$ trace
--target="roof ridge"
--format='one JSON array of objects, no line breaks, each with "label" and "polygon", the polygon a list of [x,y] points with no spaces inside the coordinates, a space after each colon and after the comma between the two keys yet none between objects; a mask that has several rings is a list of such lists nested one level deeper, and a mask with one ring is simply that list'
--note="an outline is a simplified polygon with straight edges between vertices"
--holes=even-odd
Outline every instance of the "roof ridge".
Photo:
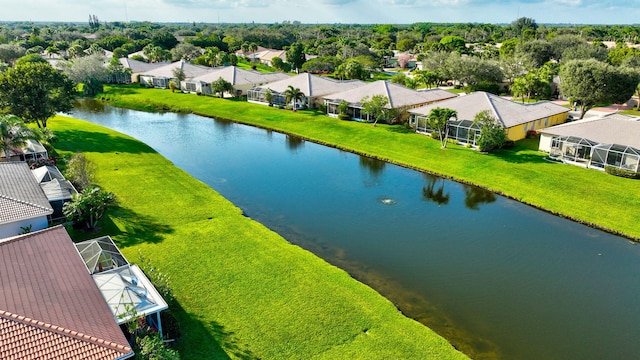
[{"label": "roof ridge", "polygon": [[507,127],[493,102],[493,98],[490,93],[484,92],[480,92],[485,98],[488,102],[494,114],[497,118],[497,119],[502,125],[505,129]]},{"label": "roof ridge", "polygon": [[385,81],[383,81],[384,85],[384,89],[387,97],[389,101],[389,105],[393,110],[394,104],[393,106],[393,101],[390,93],[389,86],[389,82]]},{"label": "roof ridge", "polygon": [[96,345],[104,346],[117,351],[131,353],[132,351],[131,347],[126,346],[85,334],[69,329],[55,325],[46,323],[24,316],[11,313],[11,312],[0,310],[0,317],[27,325],[32,326],[64,336],[70,337],[79,340],[89,342]]},{"label": "roof ridge", "polygon": [[4,195],[5,194],[0,194],[0,198],[2,198],[10,200],[23,204],[31,206],[44,210],[54,210],[51,208],[49,208],[23,200],[17,199],[10,196]]}]

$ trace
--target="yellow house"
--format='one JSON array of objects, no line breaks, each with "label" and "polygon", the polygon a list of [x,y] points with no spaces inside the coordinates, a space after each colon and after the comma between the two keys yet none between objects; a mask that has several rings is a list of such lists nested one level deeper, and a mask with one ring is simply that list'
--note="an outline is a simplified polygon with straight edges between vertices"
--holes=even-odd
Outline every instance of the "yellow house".
[{"label": "yellow house", "polygon": [[482,111],[488,110],[499,122],[504,127],[508,139],[515,141],[524,139],[529,131],[535,131],[566,122],[568,115],[569,109],[547,101],[530,104],[520,104],[486,92],[476,92],[471,94],[410,110],[412,117],[411,121],[417,132],[431,133],[426,120],[431,110],[436,107],[454,109],[457,113],[457,121],[452,121],[450,126],[449,137],[463,143],[470,143],[474,145],[480,129],[473,123],[475,116]]}]

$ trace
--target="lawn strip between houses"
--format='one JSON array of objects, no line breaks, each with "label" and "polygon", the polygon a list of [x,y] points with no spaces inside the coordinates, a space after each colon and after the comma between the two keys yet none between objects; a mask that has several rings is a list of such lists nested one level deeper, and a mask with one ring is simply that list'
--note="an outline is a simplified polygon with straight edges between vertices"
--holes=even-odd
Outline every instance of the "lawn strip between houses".
[{"label": "lawn strip between houses", "polygon": [[537,140],[529,139],[518,142],[515,149],[498,151],[494,154],[484,154],[451,143],[447,149],[441,149],[439,142],[412,132],[401,125],[373,125],[334,119],[315,111],[302,111],[294,112],[241,101],[192,95],[157,89],[146,89],[135,86],[107,87],[103,97],[117,106],[146,110],[163,109],[169,111],[181,111],[225,119],[295,135],[322,144],[373,157],[407,167],[436,174],[463,182],[478,185],[522,202],[595,227],[636,240],[640,239],[640,229],[637,225],[637,213],[640,208],[640,183],[636,180],[616,177],[595,170],[545,161],[545,155],[537,150]]},{"label": "lawn strip between houses", "polygon": [[182,335],[176,345],[184,359],[340,359],[466,359],[465,355],[457,351],[444,339],[426,327],[400,313],[392,303],[367,286],[309,252],[288,242],[277,234],[244,215],[242,211],[205,184],[195,179],[147,146],[127,136],[94,124],[58,115],[48,123],[59,139],[55,144],[57,156],[68,157],[79,150],[97,165],[97,183],[106,190],[116,194],[120,204],[100,222],[100,232],[89,234],[71,231],[75,241],[107,234],[113,237],[127,258],[135,263],[141,253],[170,278],[177,304],[172,311],[180,323]]}]

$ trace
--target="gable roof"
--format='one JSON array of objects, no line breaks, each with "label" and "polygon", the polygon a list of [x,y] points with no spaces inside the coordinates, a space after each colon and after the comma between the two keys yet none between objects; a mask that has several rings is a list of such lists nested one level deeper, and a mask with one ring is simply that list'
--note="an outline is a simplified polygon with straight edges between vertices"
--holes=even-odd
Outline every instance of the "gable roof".
[{"label": "gable roof", "polygon": [[410,110],[409,112],[418,115],[428,115],[431,110],[437,107],[454,109],[457,113],[458,120],[473,120],[479,112],[487,110],[507,128],[523,124],[535,120],[564,113],[568,113],[569,109],[559,105],[548,102],[540,102],[532,104],[520,104],[500,97],[496,95],[484,92],[475,92],[471,94],[457,97],[452,99]]},{"label": "gable roof", "polygon": [[[4,311],[2,329],[12,329],[20,334],[31,334],[45,337],[52,341],[43,343],[40,347],[56,346],[60,341],[58,335],[62,333],[72,337],[64,341],[71,341],[82,347],[78,342],[89,342],[93,345],[118,352],[118,358],[128,357],[132,352],[125,337],[115,321],[100,292],[91,277],[64,227],[57,226],[40,231],[0,241],[0,280],[3,290],[0,294],[0,310]],[[25,342],[33,340],[18,336],[10,338],[11,343],[18,342]],[[27,349],[34,351],[28,358],[38,358],[38,347]],[[59,358],[78,358],[76,353],[71,352]],[[9,348],[9,344],[0,341],[2,352]],[[68,350],[73,351],[74,346]]]},{"label": "gable roof", "polygon": [[406,106],[415,106],[446,99],[457,96],[456,95],[446,91],[438,89],[433,89],[433,91],[416,91],[397,84],[382,80],[379,80],[356,88],[324,97],[325,99],[336,100],[344,100],[352,104],[359,104],[364,97],[378,95],[382,95],[388,98],[389,102],[386,108],[396,108]]},{"label": "gable roof", "polygon": [[283,73],[273,73],[267,74],[256,71],[243,69],[236,66],[228,66],[224,67],[221,67],[210,69],[210,71],[193,78],[192,81],[199,81],[207,83],[211,83],[221,78],[229,82],[234,86],[252,84],[261,84],[289,77],[289,76]]},{"label": "gable roof", "polygon": [[24,360],[37,359],[91,359],[102,360],[123,359],[133,356],[131,350],[123,345],[108,343],[98,344],[87,335],[70,331],[66,329],[0,310],[0,359],[20,359]]},{"label": "gable roof", "polygon": [[188,78],[193,78],[201,75],[211,71],[211,68],[191,64],[182,60],[172,63],[147,71],[141,73],[142,76],[150,76],[160,78],[168,78],[170,79],[175,77],[173,73],[174,69],[182,69],[187,79]]},{"label": "gable roof", "polygon": [[602,117],[592,118],[566,123],[552,127],[539,130],[540,133],[562,136],[572,136],[584,138],[602,144],[616,144],[629,146],[640,150],[640,118],[618,114],[611,114]]},{"label": "gable roof", "polygon": [[167,63],[152,63],[144,62],[132,59],[128,57],[124,57],[119,59],[119,61],[123,66],[125,68],[131,69],[132,73],[139,73],[152,70],[157,68],[162,67],[167,65]]},{"label": "gable roof", "polygon": [[0,162],[0,224],[13,222],[36,217],[51,215],[53,211],[46,196],[25,162]]},{"label": "gable roof", "polygon": [[325,77],[314,75],[307,73],[303,73],[283,80],[273,82],[266,85],[263,87],[279,93],[284,93],[288,88],[290,86],[297,88],[308,97],[316,97],[326,95],[334,94],[366,85],[365,82],[358,80],[353,80],[341,81]]}]

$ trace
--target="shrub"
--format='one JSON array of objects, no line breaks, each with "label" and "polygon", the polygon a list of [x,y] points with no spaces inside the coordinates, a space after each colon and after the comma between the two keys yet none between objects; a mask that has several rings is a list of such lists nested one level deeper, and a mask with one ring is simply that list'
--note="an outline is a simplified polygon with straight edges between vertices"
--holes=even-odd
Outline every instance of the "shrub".
[{"label": "shrub", "polygon": [[640,179],[640,173],[635,172],[630,170],[621,169],[616,167],[610,166],[605,166],[605,172],[612,175],[625,178],[634,179]]},{"label": "shrub", "polygon": [[93,182],[95,166],[91,161],[87,159],[83,153],[75,153],[68,162],[65,173],[65,177],[75,186],[78,191],[81,191],[89,187]]},{"label": "shrub", "polygon": [[347,114],[339,114],[338,117],[338,119],[343,120],[352,120],[351,116]]}]

